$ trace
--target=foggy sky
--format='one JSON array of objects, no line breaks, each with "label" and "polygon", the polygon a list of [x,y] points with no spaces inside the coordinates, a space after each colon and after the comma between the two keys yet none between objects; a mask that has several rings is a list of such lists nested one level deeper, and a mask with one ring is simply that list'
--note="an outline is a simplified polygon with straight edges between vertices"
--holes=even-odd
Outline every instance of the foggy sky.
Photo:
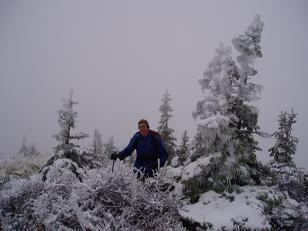
[{"label": "foggy sky", "polygon": [[[56,145],[56,141],[52,136],[59,131],[57,110],[61,108],[63,98],[67,97],[70,88],[74,89],[73,98],[80,103],[75,108],[79,115],[76,131],[87,132],[92,136],[95,128],[99,129],[105,142],[109,136],[114,136],[116,144],[121,148],[126,146],[137,127],[137,121],[141,118],[148,119],[152,128],[157,129],[160,114],[158,109],[161,104],[162,96],[167,89],[172,97],[173,118],[169,122],[178,140],[186,128],[191,138],[196,134],[196,124],[192,116],[196,104],[203,96],[198,82],[214,55],[214,51],[220,41],[229,46],[233,37],[244,32],[257,13],[265,24],[261,42],[263,57],[256,62],[257,74],[253,81],[263,84],[262,99],[255,103],[260,110],[259,119],[261,130],[272,133],[278,128],[277,118],[281,110],[291,111],[292,106],[298,115],[293,134],[299,138],[298,150],[294,160],[301,167],[308,166],[307,149],[308,114],[307,101],[308,65],[307,61],[308,47],[308,2],[304,0],[300,1],[265,0],[259,1],[200,1],[161,0],[149,1],[86,1],[68,0],[44,1],[0,0],[0,156],[9,156],[17,153],[24,136],[30,144],[32,140],[41,153],[52,153],[52,147]],[[275,140],[258,138],[264,151],[257,154],[261,160],[268,158],[267,149],[273,145]],[[86,146],[92,143],[91,137],[81,143]],[[233,49],[233,57],[238,53]]]}]

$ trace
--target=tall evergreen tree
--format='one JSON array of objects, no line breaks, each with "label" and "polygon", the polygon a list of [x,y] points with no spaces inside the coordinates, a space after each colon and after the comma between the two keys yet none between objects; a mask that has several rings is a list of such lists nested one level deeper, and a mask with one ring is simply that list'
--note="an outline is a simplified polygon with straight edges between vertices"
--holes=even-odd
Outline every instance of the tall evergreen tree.
[{"label": "tall evergreen tree", "polygon": [[75,125],[77,117],[77,112],[73,110],[73,106],[79,103],[73,101],[72,96],[73,91],[71,88],[69,95],[67,99],[63,100],[63,109],[60,109],[58,112],[59,117],[58,122],[61,128],[60,132],[54,136],[59,143],[56,147],[54,147],[56,153],[57,153],[62,150],[65,151],[63,152],[69,151],[76,147],[80,146],[70,142],[70,140],[77,139],[77,140],[85,138],[90,136],[87,134],[82,132],[78,134],[72,135],[71,134],[71,130],[75,128]]},{"label": "tall evergreen tree", "polygon": [[199,81],[205,96],[203,100],[199,101],[193,115],[198,124],[197,132],[194,142],[195,147],[191,159],[196,160],[201,157],[209,156],[211,162],[204,169],[201,176],[198,181],[207,181],[206,186],[216,189],[220,191],[229,188],[233,188],[232,185],[254,184],[259,183],[260,166],[256,159],[255,151],[258,150],[258,146],[252,134],[262,134],[258,129],[258,109],[248,103],[259,98],[257,94],[261,91],[261,86],[251,82],[250,77],[254,76],[257,72],[252,66],[255,59],[262,56],[260,48],[260,39],[263,28],[263,22],[261,22],[260,17],[256,16],[252,24],[249,25],[245,33],[232,39],[233,47],[241,54],[237,58],[237,62],[234,61],[231,55],[231,48],[223,46],[222,42],[217,50],[216,48],[216,55],[209,64],[207,69],[204,73],[204,77]]},{"label": "tall evergreen tree", "polygon": [[296,118],[297,114],[293,112],[293,107],[291,113],[287,113],[287,111],[281,112],[278,119],[279,125],[278,131],[274,132],[273,135],[276,139],[276,142],[274,146],[269,149],[270,155],[274,157],[275,161],[279,163],[283,163],[289,165],[294,165],[292,155],[294,155],[296,151],[296,146],[298,142],[298,140],[296,137],[292,136],[292,127],[296,122]]},{"label": "tall evergreen tree", "polygon": [[228,109],[233,113],[234,113],[237,119],[233,124],[236,128],[236,137],[240,143],[237,146],[237,151],[242,162],[250,166],[255,165],[256,159],[256,150],[261,150],[258,146],[258,142],[254,139],[254,134],[263,135],[263,133],[259,131],[258,120],[258,109],[250,104],[251,101],[254,101],[259,99],[258,93],[263,89],[262,85],[256,84],[249,80],[257,74],[257,70],[253,66],[256,59],[262,57],[260,42],[261,40],[261,34],[263,30],[264,24],[260,19],[260,16],[256,16],[253,23],[249,25],[245,33],[233,38],[232,41],[233,47],[241,54],[236,57],[239,67],[239,75],[240,77],[239,82],[236,87],[237,91],[236,97],[232,101]]},{"label": "tall evergreen tree", "polygon": [[162,141],[165,147],[168,154],[168,158],[167,161],[170,165],[172,159],[175,155],[176,146],[175,141],[176,143],[176,139],[173,134],[174,130],[170,128],[168,124],[169,120],[172,116],[171,112],[174,110],[171,107],[170,102],[172,99],[169,94],[167,90],[166,93],[163,95],[162,104],[159,109],[161,113],[161,117],[159,122],[158,131],[160,133]]}]

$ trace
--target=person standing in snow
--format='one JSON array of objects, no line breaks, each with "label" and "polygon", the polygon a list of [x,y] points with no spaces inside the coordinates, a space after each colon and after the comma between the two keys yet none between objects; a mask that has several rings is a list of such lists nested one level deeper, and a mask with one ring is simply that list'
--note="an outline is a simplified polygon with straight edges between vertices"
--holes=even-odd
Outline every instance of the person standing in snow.
[{"label": "person standing in snow", "polygon": [[134,134],[130,141],[128,145],[125,149],[118,153],[113,153],[110,158],[115,161],[118,157],[121,160],[125,159],[127,156],[131,155],[135,149],[137,153],[136,159],[134,165],[134,173],[138,172],[137,175],[138,178],[142,177],[142,179],[149,177],[153,177],[158,170],[158,161],[161,168],[164,166],[168,156],[168,154],[165,149],[158,133],[154,131],[150,130],[150,127],[148,121],[142,118],[138,123],[138,127],[139,131]]}]

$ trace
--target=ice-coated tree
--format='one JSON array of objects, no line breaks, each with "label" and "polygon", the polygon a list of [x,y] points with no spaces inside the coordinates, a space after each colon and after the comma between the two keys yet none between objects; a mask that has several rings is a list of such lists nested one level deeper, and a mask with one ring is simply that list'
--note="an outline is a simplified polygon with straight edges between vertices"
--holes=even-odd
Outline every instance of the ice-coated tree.
[{"label": "ice-coated tree", "polygon": [[185,130],[181,138],[181,143],[178,148],[177,150],[177,154],[179,165],[183,165],[184,163],[187,159],[189,155],[190,148],[189,141],[189,136],[188,138],[187,130]]},{"label": "ice-coated tree", "polygon": [[175,145],[176,139],[174,135],[173,136],[174,130],[170,128],[168,124],[169,120],[172,116],[171,112],[174,110],[171,107],[170,102],[172,99],[169,94],[167,90],[166,93],[163,95],[162,104],[159,109],[161,113],[161,117],[159,122],[158,131],[161,135],[161,139],[165,147],[168,154],[168,158],[166,162],[171,163],[172,158],[175,156],[176,144]]},{"label": "ice-coated tree", "polygon": [[262,85],[256,84],[251,81],[251,78],[257,74],[257,70],[254,69],[253,65],[256,59],[262,57],[260,42],[261,40],[261,34],[263,30],[264,24],[260,19],[260,15],[257,15],[244,34],[233,38],[232,41],[233,47],[241,54],[236,57],[239,67],[240,65],[239,72],[240,79],[237,89],[236,98],[231,103],[229,110],[235,114],[238,119],[235,124],[236,129],[236,133],[239,143],[236,150],[239,154],[241,160],[250,166],[255,165],[256,158],[255,151],[261,149],[258,147],[258,143],[254,138],[253,134],[264,135],[259,129],[258,122],[258,109],[250,104],[251,101],[259,100],[259,94],[262,89]]},{"label": "ice-coated tree", "polygon": [[275,137],[276,141],[275,145],[269,149],[270,155],[271,156],[273,156],[275,161],[279,163],[282,163],[290,166],[294,165],[293,159],[292,157],[296,152],[296,146],[298,142],[298,139],[292,135],[293,128],[292,127],[296,122],[296,118],[297,114],[293,112],[293,107],[291,113],[289,113],[286,111],[280,113],[278,121],[279,125],[278,131],[274,132],[273,135]]},{"label": "ice-coated tree", "polygon": [[75,128],[75,125],[77,117],[77,113],[78,112],[74,111],[73,106],[77,104],[77,102],[73,101],[72,95],[73,91],[71,88],[68,98],[63,100],[63,108],[59,110],[58,111],[59,119],[58,117],[58,122],[61,128],[60,132],[54,136],[59,143],[58,144],[54,149],[57,154],[60,150],[61,150],[65,152],[69,151],[76,147],[80,147],[77,145],[71,142],[70,141],[74,139],[78,139],[77,140],[89,137],[89,135],[85,133],[82,132],[78,134],[72,135],[71,134],[71,130]]},{"label": "ice-coated tree", "polygon": [[93,152],[94,155],[97,159],[102,160],[104,159],[104,153],[102,140],[102,136],[98,129],[95,129],[94,131],[93,142],[92,146]]},{"label": "ice-coated tree", "polygon": [[104,157],[105,155],[108,159],[111,155],[111,154],[118,151],[115,145],[114,144],[114,137],[112,137],[114,136],[110,137],[107,141],[104,146],[105,148],[104,153]]},{"label": "ice-coated tree", "polygon": [[[251,76],[256,75],[257,71],[253,68],[253,64],[256,58],[262,56],[260,48],[260,39],[263,27],[260,17],[256,16],[254,20],[248,27],[245,33],[232,39],[232,43],[234,47],[240,54],[237,58],[237,63],[233,60],[230,47],[226,47],[221,43],[216,51],[216,55],[209,64],[200,83],[205,96],[203,100],[199,101],[193,115],[198,124],[197,131],[194,142],[194,151],[190,159],[197,161],[199,157],[209,156],[210,160],[209,164],[204,168],[203,175],[203,179],[208,181],[206,185],[211,187],[220,191],[229,188],[233,185],[254,184],[259,182],[259,163],[257,162],[255,152],[259,148],[253,136],[255,133],[261,135],[258,125],[258,109],[250,104],[250,102],[258,99],[258,94],[262,87],[250,81]],[[202,177],[197,178],[202,181]]]},{"label": "ice-coated tree", "polygon": [[292,135],[293,127],[296,122],[297,113],[293,113],[293,107],[290,114],[286,111],[281,111],[279,115],[278,120],[279,126],[277,131],[272,134],[276,140],[275,145],[268,150],[273,158],[270,162],[271,171],[277,175],[273,178],[277,181],[275,182],[282,191],[287,191],[289,196],[297,201],[306,201],[308,197],[308,192],[307,187],[308,183],[306,175],[304,170],[297,167],[293,160],[293,156],[296,152],[296,146],[298,143],[298,139]]},{"label": "ice-coated tree", "polygon": [[27,142],[25,137],[23,137],[22,143],[20,148],[18,152],[19,155],[27,156],[29,151],[26,143]]},{"label": "ice-coated tree", "polygon": [[195,152],[193,153],[192,158],[195,159],[201,156],[216,152],[225,152],[227,147],[232,149],[228,151],[233,153],[233,149],[232,145],[228,145],[230,142],[232,133],[229,124],[230,121],[235,119],[234,114],[228,111],[228,107],[236,91],[233,83],[238,81],[239,77],[239,73],[236,65],[231,56],[231,48],[227,47],[226,48],[221,42],[216,50],[216,55],[210,63],[209,62],[208,68],[204,73],[204,77],[199,82],[204,93],[205,93],[205,97],[197,103],[196,109],[193,113],[193,116],[197,121],[198,126],[194,144],[195,148]]},{"label": "ice-coated tree", "polygon": [[38,152],[36,147],[33,142],[32,142],[30,146],[27,145],[27,142],[25,136],[22,141],[22,144],[19,150],[18,154],[20,154],[26,157],[35,157],[39,155],[40,153]]},{"label": "ice-coated tree", "polygon": [[33,142],[32,142],[28,149],[28,157],[36,157],[40,154],[37,150],[37,149]]},{"label": "ice-coated tree", "polygon": [[[197,133],[193,143],[194,147],[191,156],[191,161],[198,161],[199,158],[207,157],[211,159],[210,163],[203,166],[206,170],[199,176],[193,177],[192,182],[186,182],[184,191],[188,189],[189,194],[194,193],[197,188],[198,194],[210,188],[216,189],[222,191],[230,186],[232,181],[235,177],[236,170],[240,169],[239,158],[235,150],[238,142],[234,137],[236,129],[232,124],[237,122],[236,115],[229,110],[229,106],[234,98],[236,98],[236,86],[240,78],[238,69],[235,62],[232,58],[231,53],[231,48],[225,47],[221,42],[216,51],[216,55],[209,64],[207,69],[204,73],[204,77],[199,81],[202,89],[206,96],[197,103],[196,110],[192,113],[197,122]],[[197,184],[203,184],[207,186],[202,190],[202,186]],[[192,199],[195,195],[190,195]],[[190,200],[195,202],[195,199]]]}]

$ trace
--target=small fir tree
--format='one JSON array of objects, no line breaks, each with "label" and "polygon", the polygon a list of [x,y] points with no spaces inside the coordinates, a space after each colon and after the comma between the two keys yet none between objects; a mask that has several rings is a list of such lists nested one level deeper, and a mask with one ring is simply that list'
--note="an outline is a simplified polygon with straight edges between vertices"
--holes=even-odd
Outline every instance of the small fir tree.
[{"label": "small fir tree", "polygon": [[292,135],[293,128],[292,127],[296,122],[296,118],[297,114],[293,112],[293,107],[291,113],[287,113],[287,111],[282,112],[280,113],[278,121],[279,125],[278,131],[274,132],[273,135],[275,137],[276,141],[275,145],[269,149],[270,155],[271,156],[273,156],[275,161],[279,163],[283,163],[287,165],[294,165],[293,159],[292,157],[296,152],[296,146],[298,142],[298,139]]},{"label": "small fir tree", "polygon": [[78,134],[72,135],[71,134],[71,130],[75,128],[75,125],[77,117],[77,112],[73,110],[73,106],[79,103],[73,101],[72,96],[73,91],[71,88],[69,95],[67,99],[63,100],[63,109],[60,109],[58,112],[59,117],[58,122],[61,128],[60,132],[54,136],[59,143],[56,147],[54,147],[56,153],[57,153],[61,150],[65,152],[70,151],[76,147],[80,146],[70,142],[71,140],[76,139],[78,140],[81,139],[89,137],[89,135],[85,133],[82,132]]},{"label": "small fir tree", "polygon": [[181,143],[177,151],[177,153],[179,165],[183,165],[184,163],[187,159],[189,155],[190,147],[189,142],[189,138],[187,134],[187,130],[185,130],[181,138]]},{"label": "small fir tree", "polygon": [[170,128],[168,124],[169,120],[172,116],[171,112],[174,110],[171,107],[170,102],[172,99],[169,94],[167,90],[166,93],[163,95],[162,104],[159,109],[161,113],[161,117],[159,123],[158,131],[161,135],[161,139],[165,147],[168,154],[168,158],[167,160],[168,164],[170,164],[172,159],[175,155],[176,146],[175,141],[176,143],[176,139],[173,134],[174,130]]}]

